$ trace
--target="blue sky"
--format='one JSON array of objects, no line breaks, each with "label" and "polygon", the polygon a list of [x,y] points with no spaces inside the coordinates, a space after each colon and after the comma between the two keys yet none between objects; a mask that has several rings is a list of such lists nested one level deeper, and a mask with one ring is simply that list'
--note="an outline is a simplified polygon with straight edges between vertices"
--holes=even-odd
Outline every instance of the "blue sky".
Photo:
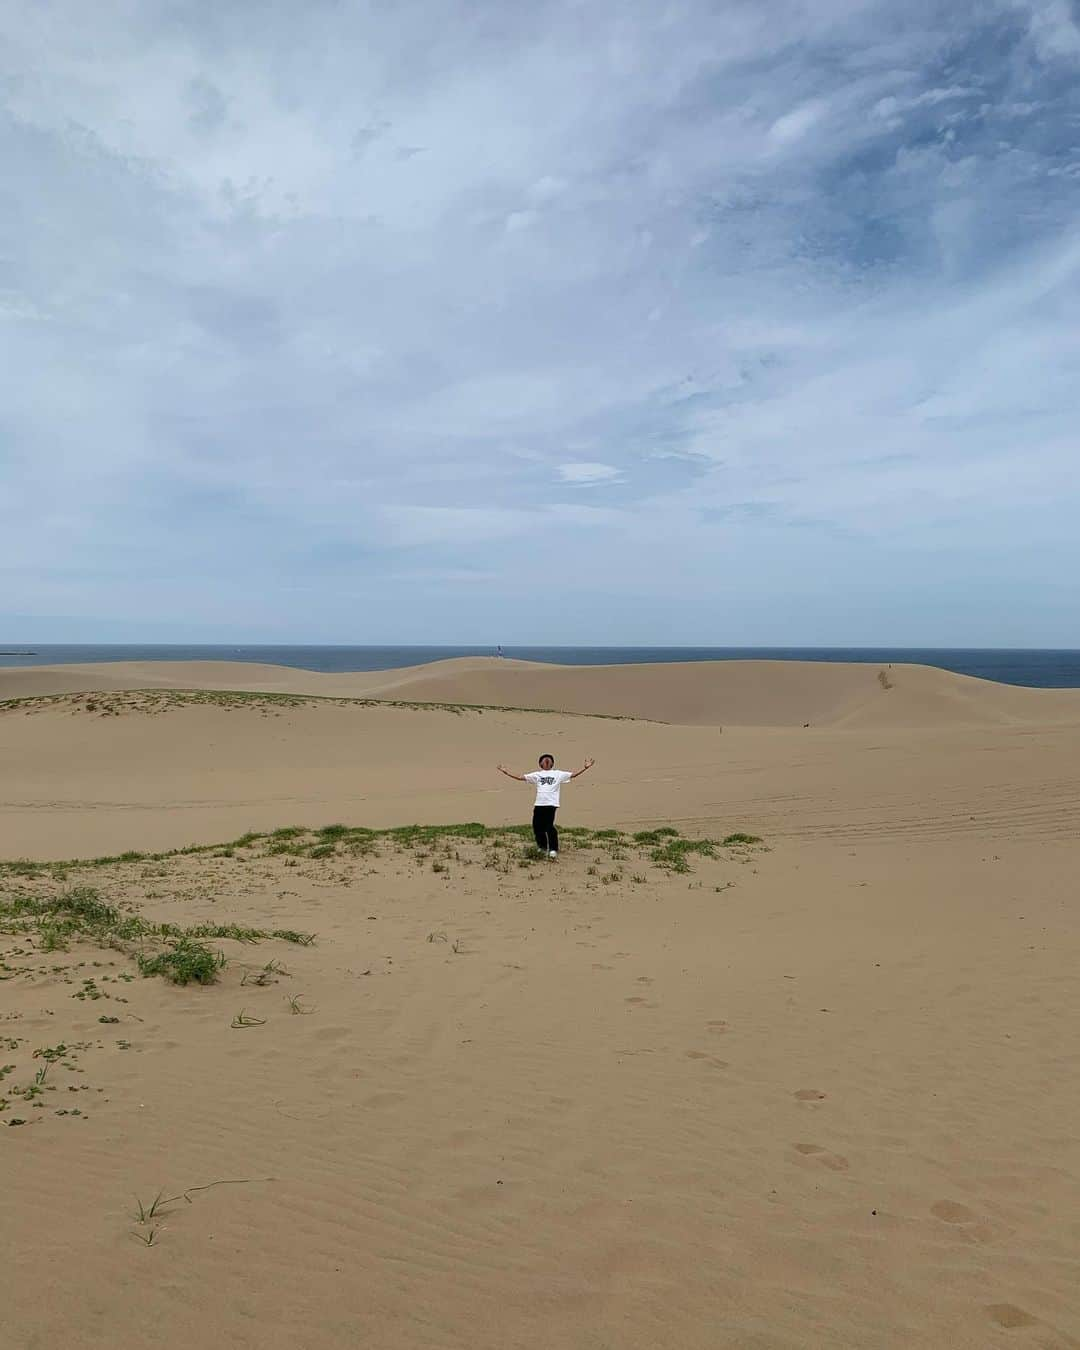
[{"label": "blue sky", "polygon": [[3,640],[273,640],[363,642],[1080,645],[1080,8],[1069,0],[749,0],[594,0],[251,3],[247,0],[100,3],[12,0],[0,12],[0,362],[0,631]]}]

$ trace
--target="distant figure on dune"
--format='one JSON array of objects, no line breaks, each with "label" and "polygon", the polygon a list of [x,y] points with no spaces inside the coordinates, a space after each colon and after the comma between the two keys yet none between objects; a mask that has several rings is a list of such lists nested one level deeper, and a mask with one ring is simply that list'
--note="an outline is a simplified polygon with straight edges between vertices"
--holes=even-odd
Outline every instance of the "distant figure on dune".
[{"label": "distant figure on dune", "polygon": [[539,757],[539,770],[523,775],[514,774],[503,765],[497,765],[499,772],[517,781],[534,783],[536,794],[532,822],[537,849],[553,861],[558,859],[558,834],[555,824],[555,815],[560,803],[560,790],[562,785],[581,775],[593,766],[595,760],[586,757],[582,768],[572,772],[556,769],[553,755],[544,754]]}]

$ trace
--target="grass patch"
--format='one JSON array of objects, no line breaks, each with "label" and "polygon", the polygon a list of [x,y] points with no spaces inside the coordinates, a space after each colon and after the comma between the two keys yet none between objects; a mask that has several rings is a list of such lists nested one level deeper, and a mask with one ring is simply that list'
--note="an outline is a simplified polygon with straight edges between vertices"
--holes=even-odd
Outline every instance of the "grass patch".
[{"label": "grass patch", "polygon": [[[73,940],[117,950],[134,958],[143,976],[160,976],[178,985],[214,983],[226,957],[206,946],[203,939],[225,939],[247,944],[273,938],[308,947],[314,943],[315,934],[288,929],[267,930],[238,924],[200,924],[185,926],[168,923],[153,923],[104,901],[95,888],[82,886],[44,897],[26,895],[0,896],[0,933],[34,938],[41,952],[64,951]],[[167,942],[166,949],[155,954],[132,948],[149,942]],[[94,996],[85,983],[79,996]]]},{"label": "grass patch", "polygon": [[283,709],[317,706],[387,707],[418,711],[441,711],[459,715],[469,712],[482,713],[489,711],[597,718],[603,720],[644,720],[616,714],[574,713],[552,708],[529,708],[514,706],[389,699],[233,690],[133,689],[77,694],[38,695],[0,700],[0,713],[22,711],[33,712],[51,707],[66,708],[75,713],[109,716],[130,713],[154,715],[192,706],[210,706],[231,710],[247,709],[271,714]]},{"label": "grass patch", "polygon": [[79,887],[45,898],[21,895],[8,899],[0,898],[0,932],[20,934],[35,933],[43,951],[66,950],[69,940],[86,937],[99,945],[110,946],[142,936],[147,927],[137,917],[123,914],[116,908],[103,901],[97,891],[89,887]]},{"label": "grass patch", "polygon": [[159,975],[178,985],[198,984],[207,985],[215,982],[219,971],[225,964],[224,956],[189,938],[182,938],[173,942],[169,949],[150,958],[139,953],[136,959],[141,973],[145,976]]},{"label": "grass patch", "polygon": [[686,873],[691,870],[690,859],[694,855],[713,858],[717,846],[714,841],[707,839],[687,839],[676,836],[666,838],[664,842],[650,850],[649,857],[659,867],[678,873]]},{"label": "grass patch", "polygon": [[635,832],[632,837],[634,842],[640,845],[659,845],[669,838],[679,836],[679,831],[672,827],[660,827],[653,830]]},{"label": "grass patch", "polygon": [[[73,869],[97,868],[132,863],[163,863],[175,858],[204,854],[220,856],[232,850],[251,850],[248,856],[287,856],[316,859],[372,853],[381,843],[408,849],[427,848],[459,842],[482,842],[508,846],[531,839],[532,829],[527,824],[490,826],[474,821],[432,825],[413,824],[379,829],[335,824],[319,828],[289,827],[263,833],[249,832],[235,840],[150,853],[129,852],[117,855],[43,863],[26,860],[0,861],[0,875],[29,879],[60,875]],[[601,847],[662,846],[680,836],[672,826],[630,835],[613,828],[596,830],[579,826],[561,827],[560,834],[578,847]],[[755,836],[731,836],[732,841],[758,842]]]}]

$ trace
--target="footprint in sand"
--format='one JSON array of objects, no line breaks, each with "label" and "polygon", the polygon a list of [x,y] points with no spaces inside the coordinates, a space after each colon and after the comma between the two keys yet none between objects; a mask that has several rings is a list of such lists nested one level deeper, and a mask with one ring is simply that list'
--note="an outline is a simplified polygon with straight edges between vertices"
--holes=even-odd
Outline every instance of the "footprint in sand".
[{"label": "footprint in sand", "polygon": [[848,1169],[849,1163],[847,1159],[841,1155],[835,1154],[821,1146],[813,1143],[797,1143],[792,1146],[801,1154],[813,1158],[832,1170],[839,1171],[844,1171]]},{"label": "footprint in sand", "polygon": [[826,1093],[816,1089],[802,1089],[794,1092],[793,1095],[797,1101],[818,1101],[826,1099]]},{"label": "footprint in sand", "polygon": [[977,1217],[972,1211],[962,1204],[944,1199],[931,1206],[931,1214],[947,1223],[956,1224],[964,1224],[974,1222]]},{"label": "footprint in sand", "polygon": [[687,1058],[697,1061],[702,1061],[711,1067],[718,1068],[727,1068],[729,1063],[711,1055],[706,1052],[697,1050],[687,1050],[685,1054]]},{"label": "footprint in sand", "polygon": [[1000,1327],[1009,1329],[1032,1326],[1038,1324],[1038,1319],[1016,1305],[1008,1303],[987,1305],[986,1310],[991,1320]]},{"label": "footprint in sand", "polygon": [[931,1206],[930,1212],[936,1218],[952,1226],[956,1238],[966,1243],[979,1244],[991,1242],[995,1239],[994,1226],[964,1205],[953,1200],[942,1200]]},{"label": "footprint in sand", "polygon": [[372,1108],[378,1108],[394,1106],[406,1101],[406,1094],[395,1091],[384,1091],[375,1093],[364,1099],[363,1105]]}]

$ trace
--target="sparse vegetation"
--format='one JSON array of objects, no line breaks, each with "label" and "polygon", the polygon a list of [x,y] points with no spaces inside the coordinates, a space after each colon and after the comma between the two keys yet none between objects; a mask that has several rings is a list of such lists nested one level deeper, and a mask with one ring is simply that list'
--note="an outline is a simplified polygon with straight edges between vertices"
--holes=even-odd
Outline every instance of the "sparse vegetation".
[{"label": "sparse vegetation", "polygon": [[[453,856],[454,843],[481,842],[492,846],[486,860],[488,866],[499,866],[499,848],[522,847],[521,855],[534,862],[544,856],[533,846],[529,825],[488,826],[478,821],[436,825],[413,825],[376,829],[338,824],[318,828],[288,827],[265,833],[248,832],[237,840],[152,853],[129,852],[90,859],[40,863],[24,860],[0,861],[0,876],[36,879],[80,869],[103,868],[125,863],[160,864],[178,858],[197,855],[229,856],[242,848],[251,857],[289,856],[316,860],[376,853],[380,845],[417,851],[418,860],[425,861],[439,847],[445,858]],[[704,851],[703,845],[714,841],[684,841],[673,826],[627,834],[611,827],[599,830],[572,826],[559,829],[565,849],[601,847],[616,861],[629,849],[647,847],[663,850],[674,844],[675,852]],[[719,842],[723,846],[761,843],[757,836],[735,832]],[[269,935],[253,928],[249,940],[256,941]],[[268,936],[284,936],[280,930]]]},{"label": "sparse vegetation", "polygon": [[672,827],[662,827],[652,830],[642,831],[634,833],[632,837],[634,842],[640,845],[657,845],[663,843],[667,838],[677,836],[680,832]]},{"label": "sparse vegetation", "polygon": [[[758,836],[738,830],[716,839],[685,839],[673,825],[635,831],[568,826],[561,829],[566,869],[550,866],[527,825],[491,826],[473,822],[374,829],[339,823],[248,832],[230,842],[151,853],[129,850],[109,857],[57,863],[0,862],[0,932],[11,939],[0,955],[0,979],[67,986],[62,1001],[43,1011],[75,1014],[75,1025],[53,1022],[52,1044],[33,1051],[23,1037],[0,1037],[0,1124],[56,1124],[56,1118],[87,1120],[88,1090],[77,1055],[91,1044],[107,1056],[153,1048],[138,1032],[146,1006],[124,1007],[139,976],[158,977],[182,987],[224,984],[228,989],[247,988],[255,1012],[242,1006],[227,1025],[246,1030],[267,1024],[264,990],[290,975],[280,960],[252,960],[251,944],[272,940],[306,948],[316,940],[313,933],[286,927],[259,927],[256,903],[283,920],[321,909],[325,891],[336,890],[367,919],[404,917],[394,913],[395,885],[414,886],[429,897],[446,896],[448,874],[470,894],[469,869],[488,889],[485,905],[538,890],[554,902],[585,889],[610,909],[629,897],[637,905],[670,896],[685,886],[719,893],[736,883],[729,878],[765,848]],[[485,962],[486,943],[460,937],[465,916],[429,907],[427,922],[446,923],[447,929],[412,929],[412,940],[445,945],[428,955],[435,964],[462,955]],[[316,991],[314,1000],[284,991],[273,998],[279,1015],[308,1016],[323,1006],[310,961],[297,957],[297,981]],[[348,976],[399,973],[393,939],[363,952]],[[161,1199],[143,1207],[139,1240],[153,1245]],[[110,1000],[108,1015],[94,1015],[92,1002]],[[105,1032],[121,1024],[139,1043]],[[211,994],[220,1028],[228,1010]],[[368,929],[390,938],[395,925]],[[73,1039],[86,1034],[91,1022],[94,1042]],[[703,878],[675,877],[697,870]],[[386,966],[374,968],[377,952]],[[306,1030],[290,1022],[290,1033]]]},{"label": "sparse vegetation", "polygon": [[671,836],[650,851],[649,857],[658,866],[679,873],[690,872],[690,856],[697,855],[711,858],[715,856],[716,843],[707,839],[687,839],[676,836]]},{"label": "sparse vegetation", "polygon": [[443,711],[458,715],[491,711],[599,718],[606,720],[639,720],[624,715],[595,713],[577,714],[549,708],[526,708],[514,706],[385,699],[233,690],[134,689],[96,692],[92,694],[71,694],[39,695],[0,700],[0,713],[17,712],[35,713],[51,707],[64,709],[75,715],[115,716],[124,713],[159,715],[192,706],[213,706],[231,711],[250,710],[266,715],[278,715],[282,710],[315,706],[385,707],[419,711]]},{"label": "sparse vegetation", "polygon": [[205,985],[213,983],[226,960],[223,955],[190,938],[185,937],[173,941],[168,950],[150,958],[139,953],[137,960],[141,973],[145,976],[160,975],[179,986],[194,983]]},{"label": "sparse vegetation", "polygon": [[[68,987],[69,1009],[85,1017],[94,1001],[113,1000],[108,1015],[90,1017],[99,1036],[107,1025],[132,1027],[142,1019],[134,1009],[121,1011],[125,990],[117,981],[156,976],[180,987],[207,986],[225,979],[231,988],[265,989],[289,974],[281,961],[249,962],[216,942],[250,945],[271,939],[307,948],[316,940],[313,933],[291,928],[255,926],[250,911],[241,911],[236,922],[215,922],[213,906],[223,898],[261,895],[276,914],[283,911],[266,890],[301,878],[315,885],[355,888],[377,870],[406,871],[434,893],[448,874],[467,878],[469,867],[491,868],[498,888],[540,884],[557,900],[567,873],[548,866],[527,825],[493,826],[471,822],[374,829],[337,822],[320,828],[297,826],[249,832],[230,842],[152,853],[133,850],[85,861],[0,863],[0,932],[16,939],[0,956],[0,980],[59,976]],[[571,871],[591,889],[613,890],[618,897],[657,878],[655,871],[684,875],[709,858],[725,864],[750,861],[761,844],[759,836],[739,831],[714,839],[684,838],[672,825],[637,831],[569,826],[560,831]],[[50,1092],[64,1092],[66,1072],[84,1072],[67,1059],[50,1072],[53,1057],[67,1052],[63,1042],[53,1047],[0,1098],[5,1124],[17,1102],[25,1102],[35,1123],[60,1111],[45,1112]],[[166,921],[158,911],[150,918],[139,908],[143,902],[196,903],[198,922]],[[443,955],[474,955],[464,941],[435,928],[426,941],[446,944]],[[307,1016],[315,1009],[304,996],[283,994],[291,1015]],[[229,1025],[239,1030],[263,1025],[266,1020],[242,1008]],[[131,965],[125,974],[108,970],[118,962],[91,959],[110,950]],[[724,889],[714,871],[704,881],[717,893]],[[64,960],[50,954],[69,951],[78,944],[83,950]],[[301,896],[303,891],[280,889],[276,897]],[[116,1050],[134,1049],[127,1039],[114,1041]],[[9,1037],[7,1048],[14,1052],[19,1040]],[[226,973],[230,955],[237,965]]]},{"label": "sparse vegetation", "polygon": [[148,1206],[136,1196],[136,1212],[134,1218],[135,1222],[145,1225],[151,1223],[164,1206],[174,1201],[164,1199],[164,1193],[160,1190],[152,1202]]},{"label": "sparse vegetation", "polygon": [[[285,929],[268,930],[234,924],[201,924],[185,926],[168,923],[151,923],[135,912],[125,911],[102,900],[97,889],[83,886],[46,896],[22,894],[0,896],[0,933],[34,937],[41,952],[66,951],[70,942],[76,939],[133,956],[143,976],[161,976],[179,985],[213,983],[226,960],[222,954],[206,947],[202,939],[213,938],[252,943],[272,938],[306,946],[314,943],[314,934]],[[97,1000],[107,996],[92,978],[84,980],[73,996],[82,1000]],[[153,940],[167,941],[166,950],[150,954],[141,948]],[[130,862],[131,857],[115,860]]]}]

